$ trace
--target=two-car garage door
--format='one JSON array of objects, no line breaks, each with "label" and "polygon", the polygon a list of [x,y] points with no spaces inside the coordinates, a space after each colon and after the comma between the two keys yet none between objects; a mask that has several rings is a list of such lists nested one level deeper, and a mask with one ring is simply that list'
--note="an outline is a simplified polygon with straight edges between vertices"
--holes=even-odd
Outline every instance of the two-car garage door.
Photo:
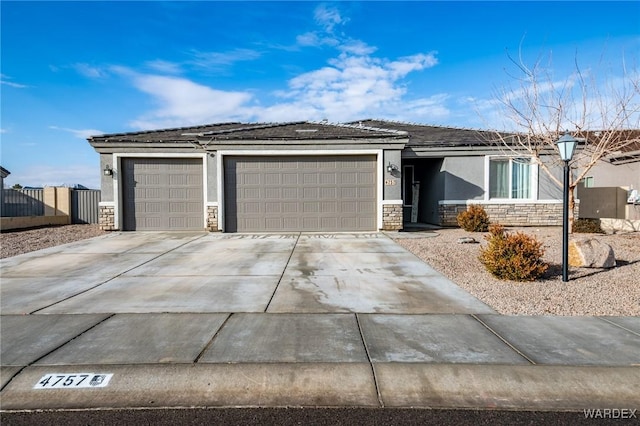
[{"label": "two-car garage door", "polygon": [[372,155],[337,156],[225,157],[224,174],[225,232],[326,231],[371,231],[377,229],[376,224],[376,157]]}]

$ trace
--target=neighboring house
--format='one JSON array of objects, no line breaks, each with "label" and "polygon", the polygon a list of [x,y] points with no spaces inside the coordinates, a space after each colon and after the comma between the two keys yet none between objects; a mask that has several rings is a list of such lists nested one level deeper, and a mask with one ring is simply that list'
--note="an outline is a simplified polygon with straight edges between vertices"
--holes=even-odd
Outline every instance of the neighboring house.
[{"label": "neighboring house", "polygon": [[[640,220],[640,142],[636,141],[605,157],[594,165],[578,187],[578,195],[581,200],[581,208],[580,217],[586,218],[613,219]],[[630,131],[629,137],[637,140],[640,135],[640,131]]]},{"label": "neighboring house", "polygon": [[4,189],[4,180],[10,173],[8,170],[1,166],[0,167],[0,189]]},{"label": "neighboring house", "polygon": [[226,123],[195,127],[104,135],[89,138],[89,143],[99,152],[102,172],[102,200],[100,204],[100,224],[106,230],[200,230],[235,232],[323,231],[365,231],[402,229],[403,222],[421,222],[448,226],[456,224],[456,215],[470,204],[481,204],[494,221],[509,225],[560,225],[562,216],[562,191],[527,157],[506,155],[503,145],[488,143],[490,132],[383,121],[366,120],[347,124],[320,122],[301,122],[268,124]]},{"label": "neighboring house", "polygon": [[[622,149],[605,157],[594,165],[585,178],[583,182],[584,186],[588,188],[595,187],[622,187],[631,190],[636,189],[640,189],[640,142],[633,142]],[[636,133],[635,138],[640,137]],[[635,132],[640,134],[640,131]]]}]

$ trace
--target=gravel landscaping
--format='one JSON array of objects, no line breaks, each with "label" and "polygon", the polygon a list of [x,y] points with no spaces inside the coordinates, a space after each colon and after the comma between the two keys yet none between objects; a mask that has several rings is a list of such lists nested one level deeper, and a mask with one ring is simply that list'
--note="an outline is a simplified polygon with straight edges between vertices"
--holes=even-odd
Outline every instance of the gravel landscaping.
[{"label": "gravel landscaping", "polygon": [[7,231],[0,233],[0,258],[4,258],[59,245],[94,237],[106,234],[106,232],[99,229],[98,224],[76,224],[23,230]]},{"label": "gravel landscaping", "polygon": [[[573,234],[571,238],[595,237],[613,248],[618,266],[612,269],[570,268],[568,284],[561,281],[561,254],[562,234],[560,226],[543,228],[508,228],[508,232],[521,231],[533,236],[543,243],[545,251],[544,260],[551,265],[542,278],[533,282],[522,282],[502,281],[493,277],[478,260],[481,246],[486,244],[484,237],[487,233],[473,233],[458,229],[444,229],[428,232],[413,232],[389,234],[400,244],[470,293],[502,314],[517,315],[539,315],[640,316],[640,232],[607,235],[597,234]],[[456,241],[462,237],[472,237],[480,244],[460,244]]]},{"label": "gravel landscaping", "polygon": [[[534,236],[543,243],[545,250],[544,258],[551,266],[543,278],[533,282],[522,282],[500,281],[487,272],[478,259],[480,248],[486,243],[484,239],[485,233],[473,233],[458,229],[442,229],[434,231],[388,233],[400,244],[470,293],[502,314],[523,315],[585,315],[640,316],[640,232],[608,235],[594,234],[574,234],[572,238],[594,237],[610,245],[614,250],[618,266],[612,269],[570,268],[570,281],[566,283],[561,282],[561,227],[543,228],[509,228],[508,231],[521,231]],[[67,225],[63,226],[4,232],[0,236],[0,258],[3,258],[106,234],[95,225]],[[460,237],[470,237],[476,239],[480,244],[457,244]]]}]

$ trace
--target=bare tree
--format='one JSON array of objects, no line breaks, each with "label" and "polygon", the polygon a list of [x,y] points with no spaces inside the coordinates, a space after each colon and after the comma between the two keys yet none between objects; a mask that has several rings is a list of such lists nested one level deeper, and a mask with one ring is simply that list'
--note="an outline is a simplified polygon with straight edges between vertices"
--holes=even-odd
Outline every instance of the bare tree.
[{"label": "bare tree", "polygon": [[640,140],[638,131],[629,131],[640,128],[640,75],[636,69],[628,70],[623,60],[618,76],[613,76],[608,72],[601,74],[592,69],[583,72],[575,59],[573,72],[563,80],[554,77],[550,54],[544,63],[541,57],[531,66],[527,66],[521,56],[517,59],[509,57],[517,72],[511,76],[512,84],[495,91],[493,105],[503,122],[503,131],[491,132],[491,143],[497,143],[512,154],[520,156],[527,155],[562,189],[564,183],[552,170],[561,163],[556,145],[557,140],[567,131],[581,141],[571,162],[572,176],[569,185],[569,215],[572,224],[575,204],[574,189],[598,161]]}]

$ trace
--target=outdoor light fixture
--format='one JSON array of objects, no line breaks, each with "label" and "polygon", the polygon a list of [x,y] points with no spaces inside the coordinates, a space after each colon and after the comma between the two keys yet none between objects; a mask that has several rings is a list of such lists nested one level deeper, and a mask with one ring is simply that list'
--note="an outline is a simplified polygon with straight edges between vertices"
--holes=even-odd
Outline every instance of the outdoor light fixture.
[{"label": "outdoor light fixture", "polygon": [[398,171],[398,167],[396,165],[389,163],[386,169],[388,173],[392,173]]},{"label": "outdoor light fixture", "polygon": [[113,169],[107,164],[104,169],[103,172],[105,176],[112,176],[113,174]]},{"label": "outdoor light fixture", "polygon": [[571,161],[574,153],[575,148],[578,142],[578,140],[572,136],[570,134],[567,130],[565,133],[556,143],[558,147],[561,159],[566,162]]},{"label": "outdoor light fixture", "polygon": [[567,130],[565,133],[556,143],[562,160],[564,164],[563,206],[563,231],[562,254],[562,282],[568,282],[568,251],[569,239],[568,235],[569,227],[569,188],[570,170],[569,163],[573,156],[578,140],[572,136]]}]

